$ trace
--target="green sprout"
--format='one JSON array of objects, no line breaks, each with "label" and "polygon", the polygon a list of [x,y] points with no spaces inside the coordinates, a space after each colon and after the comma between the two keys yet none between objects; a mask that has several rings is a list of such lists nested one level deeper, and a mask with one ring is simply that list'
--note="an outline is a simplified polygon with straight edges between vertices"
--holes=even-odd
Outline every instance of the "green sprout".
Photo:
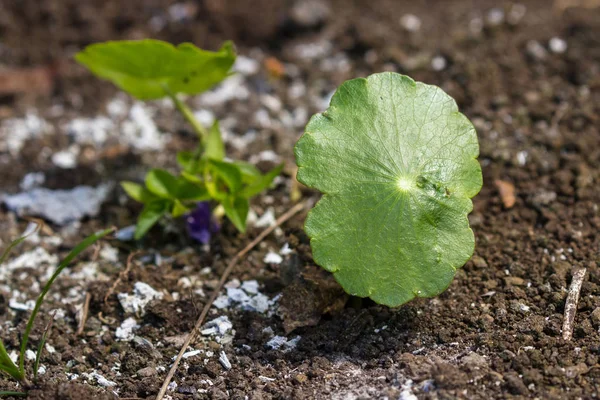
[{"label": "green sprout", "polygon": [[454,100],[439,88],[417,82],[406,76],[395,73],[381,73],[345,82],[338,88],[327,111],[312,117],[295,148],[299,182],[323,192],[323,197],[310,212],[304,228],[310,239],[315,262],[334,274],[335,278],[350,295],[369,297],[378,303],[390,306],[398,306],[416,297],[431,297],[439,294],[449,286],[457,269],[463,266],[473,254],[475,241],[467,216],[472,210],[472,199],[482,188],[482,173],[478,161],[479,147],[475,129],[466,117],[460,113]]},{"label": "green sprout", "polygon": [[[27,348],[30,334],[45,297],[54,282],[65,268],[83,251],[105,236],[114,231],[114,229],[108,229],[96,233],[86,238],[75,247],[60,263],[57,268],[43,288],[37,299],[22,336],[20,350],[17,363],[13,362],[1,340],[0,341],[0,371],[9,376],[21,384],[24,388],[28,388],[31,384],[25,372],[25,355]],[[19,238],[13,241],[4,251],[0,257],[0,266],[5,261],[10,251],[16,246],[26,239],[30,235],[38,231],[41,227],[41,223],[37,223],[37,228],[31,232],[25,233]],[[33,374],[34,380],[37,379],[37,372],[42,352],[47,336],[49,329],[49,324],[38,345]],[[0,391],[0,396],[26,396],[27,392],[4,391]]]},{"label": "green sprout", "polygon": [[264,175],[250,163],[225,160],[225,148],[217,121],[209,130],[199,123],[188,106],[179,98],[178,94],[195,95],[207,90],[228,77],[236,56],[231,42],[227,42],[216,52],[201,50],[189,42],[175,46],[162,41],[148,39],[139,41],[115,41],[90,45],[76,55],[75,59],[99,77],[110,81],[139,100],[147,100],[168,97],[194,130],[198,138],[198,145],[194,152],[182,151],[176,155],[181,169],[176,176],[162,169],[153,169],[146,175],[145,186],[132,182],[122,182],[122,186],[129,196],[145,205],[138,218],[135,239],[141,238],[166,214],[178,217],[192,210],[198,202],[211,200],[221,205],[225,214],[240,232],[245,232],[250,199],[269,187],[282,170],[282,164]]}]

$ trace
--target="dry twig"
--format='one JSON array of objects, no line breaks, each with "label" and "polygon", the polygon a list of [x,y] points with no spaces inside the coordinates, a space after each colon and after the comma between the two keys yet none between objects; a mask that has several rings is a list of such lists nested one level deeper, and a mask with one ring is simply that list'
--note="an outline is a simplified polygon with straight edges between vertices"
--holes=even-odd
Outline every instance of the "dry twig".
[{"label": "dry twig", "polygon": [[267,228],[248,245],[234,256],[234,257],[229,263],[222,275],[217,285],[203,309],[201,314],[192,330],[188,335],[164,381],[162,386],[155,400],[162,400],[183,356],[186,350],[195,337],[203,323],[206,316],[216,298],[219,294],[226,280],[239,260],[244,256],[258,244],[267,236],[278,227],[306,207],[308,203],[298,203],[276,220],[275,224]]},{"label": "dry twig", "polygon": [[91,300],[91,295],[89,291],[86,294],[83,306],[82,307],[79,320],[78,328],[76,334],[77,335],[79,336],[83,334],[84,329],[88,314]]},{"label": "dry twig", "polygon": [[563,339],[567,341],[571,340],[573,332],[573,324],[575,316],[577,310],[577,306],[583,281],[586,273],[586,268],[579,268],[574,271],[565,305],[564,320],[562,329],[563,333]]},{"label": "dry twig", "polygon": [[116,280],[107,292],[104,298],[104,303],[106,303],[108,299],[114,292],[119,284],[127,275],[130,271],[133,263],[133,258],[141,253],[140,251],[130,253],[127,259],[126,266],[125,270],[121,272]]}]

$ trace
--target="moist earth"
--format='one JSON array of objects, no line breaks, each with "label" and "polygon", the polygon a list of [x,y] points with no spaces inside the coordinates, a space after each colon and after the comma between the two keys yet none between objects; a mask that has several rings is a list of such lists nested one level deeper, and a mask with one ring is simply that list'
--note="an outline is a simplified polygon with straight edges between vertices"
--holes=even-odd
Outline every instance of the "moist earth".
[{"label": "moist earth", "polygon": [[[0,192],[17,193],[26,174],[43,171],[45,188],[63,189],[128,179],[140,180],[150,167],[174,168],[175,152],[194,144],[194,134],[164,101],[142,106],[73,63],[71,55],[89,43],[114,39],[160,38],[175,43],[186,41],[214,50],[226,39],[234,40],[242,57],[234,84],[187,101],[201,116],[221,119],[230,158],[249,160],[265,171],[281,161],[287,165],[276,187],[253,201],[249,233],[242,236],[226,221],[207,247],[190,242],[180,221],[170,221],[139,244],[111,239],[84,253],[51,290],[30,341],[36,347],[53,311],[55,320],[41,363],[43,370],[29,397],[33,399],[155,398],[174,357],[230,259],[265,227],[300,198],[318,200],[318,194],[294,182],[293,146],[311,114],[324,110],[333,90],[346,79],[385,70],[396,71],[445,89],[474,124],[479,134],[484,185],[469,218],[478,243],[473,258],[459,271],[448,290],[435,299],[418,299],[394,310],[344,294],[331,276],[314,265],[301,213],[277,230],[239,263],[206,321],[216,321],[195,342],[176,373],[167,395],[172,399],[371,399],[499,399],[503,398],[588,399],[597,397],[600,380],[600,126],[600,4],[591,0],[506,2],[453,0],[443,2],[267,0],[144,1],[4,0],[0,2]],[[27,301],[34,299],[57,259],[88,234],[103,227],[132,225],[140,209],[115,186],[97,215],[65,226],[50,225],[11,254],[0,274],[0,335],[9,350],[16,349],[28,316]],[[574,268],[587,267],[571,341],[561,339],[565,299]],[[0,210],[0,239],[4,248],[27,224],[5,208]],[[141,290],[146,289],[143,308],[129,310],[126,299]],[[149,132],[149,139],[137,140],[126,136],[128,122]],[[77,332],[86,295],[90,300],[85,325]],[[0,389],[18,389],[9,379],[1,377]],[[146,113],[156,122],[155,129],[136,116]],[[128,254],[140,249],[124,275]]]}]

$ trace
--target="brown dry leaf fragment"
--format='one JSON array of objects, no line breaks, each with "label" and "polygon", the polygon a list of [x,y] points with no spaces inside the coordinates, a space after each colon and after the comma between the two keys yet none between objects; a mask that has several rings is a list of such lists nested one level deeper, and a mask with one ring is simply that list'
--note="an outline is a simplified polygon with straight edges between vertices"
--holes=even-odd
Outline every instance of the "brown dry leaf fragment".
[{"label": "brown dry leaf fragment", "polygon": [[499,194],[503,204],[506,209],[509,209],[513,207],[516,201],[515,188],[513,184],[509,182],[501,180],[495,180],[495,184],[498,189]]},{"label": "brown dry leaf fragment", "polygon": [[270,76],[278,79],[284,76],[285,72],[285,67],[277,58],[273,57],[269,57],[264,61],[264,65]]},{"label": "brown dry leaf fragment", "polygon": [[53,88],[56,71],[54,67],[46,66],[40,67],[6,69],[0,70],[0,94],[29,93],[44,95],[50,94]]}]

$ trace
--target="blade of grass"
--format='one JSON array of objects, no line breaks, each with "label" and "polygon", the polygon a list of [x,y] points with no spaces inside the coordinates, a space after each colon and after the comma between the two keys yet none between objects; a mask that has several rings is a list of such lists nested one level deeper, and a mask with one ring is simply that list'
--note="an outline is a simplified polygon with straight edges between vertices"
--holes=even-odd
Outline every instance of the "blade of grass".
[{"label": "blade of grass", "polygon": [[64,258],[44,287],[37,300],[34,308],[28,322],[22,338],[21,347],[19,358],[19,370],[22,375],[24,375],[24,368],[25,354],[30,333],[37,315],[43,302],[45,296],[58,276],[79,254],[97,241],[115,230],[115,228],[111,228],[100,232],[98,232],[89,236],[81,242]]},{"label": "blade of grass", "polygon": [[[0,265],[4,263],[4,262],[11,250],[25,240],[29,236],[39,231],[43,225],[43,222],[36,220],[32,220],[24,232],[22,236],[11,242],[8,246],[4,251],[0,257]],[[32,231],[30,227],[32,223],[37,225]]]},{"label": "blade of grass", "polygon": [[38,346],[36,357],[34,365],[34,370],[33,372],[35,381],[37,378],[39,366],[40,361],[43,350],[51,329],[54,319],[55,312],[49,314],[51,318],[47,325],[45,329],[42,337]]},{"label": "blade of grass", "polygon": [[[21,381],[24,377],[24,375],[11,359],[6,349],[1,340],[0,341],[0,371],[4,372],[16,380]],[[0,266],[5,261],[12,249],[21,243],[29,236],[39,231],[44,224],[39,220],[32,220],[22,235],[22,236],[12,241],[4,251],[0,257]],[[32,224],[36,226],[32,229]],[[9,394],[13,392],[5,392]]]},{"label": "blade of grass", "polygon": [[8,396],[19,397],[23,397],[27,396],[27,393],[25,392],[7,391],[0,391],[0,396]]},{"label": "blade of grass", "polygon": [[16,380],[20,382],[23,378],[23,376],[18,368],[15,364],[11,359],[8,353],[1,340],[0,341],[0,371],[4,372]]}]

